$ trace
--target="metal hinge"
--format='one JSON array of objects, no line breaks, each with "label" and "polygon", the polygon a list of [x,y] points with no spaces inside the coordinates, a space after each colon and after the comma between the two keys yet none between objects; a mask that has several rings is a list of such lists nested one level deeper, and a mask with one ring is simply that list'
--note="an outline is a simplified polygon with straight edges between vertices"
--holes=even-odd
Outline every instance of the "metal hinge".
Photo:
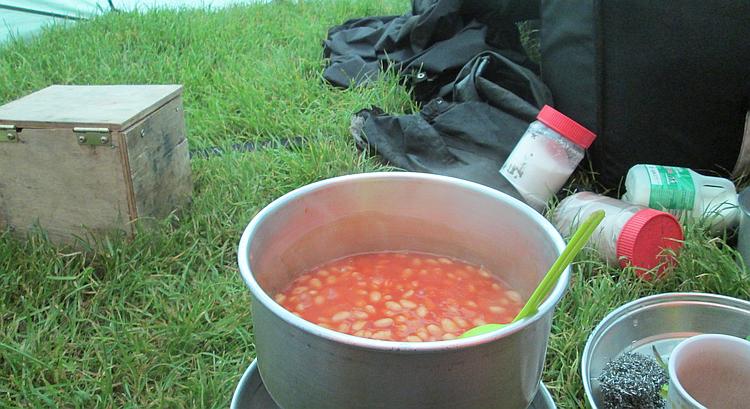
[{"label": "metal hinge", "polygon": [[111,135],[109,129],[105,128],[88,128],[74,127],[73,130],[79,144],[84,145],[99,146],[111,144]]},{"label": "metal hinge", "polygon": [[16,127],[13,125],[0,125],[0,142],[18,142],[18,133]]}]

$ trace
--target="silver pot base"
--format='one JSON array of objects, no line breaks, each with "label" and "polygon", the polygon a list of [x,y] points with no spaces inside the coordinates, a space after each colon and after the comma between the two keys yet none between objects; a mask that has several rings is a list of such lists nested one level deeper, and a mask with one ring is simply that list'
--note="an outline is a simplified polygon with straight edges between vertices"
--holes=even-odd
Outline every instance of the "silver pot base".
[{"label": "silver pot base", "polygon": [[[257,366],[257,362],[255,359],[250,365],[240,380],[232,398],[230,409],[278,409],[280,408],[273,400],[267,391],[260,376]],[[528,409],[556,409],[556,406],[551,395],[544,385],[540,383],[539,391],[532,402]]]}]

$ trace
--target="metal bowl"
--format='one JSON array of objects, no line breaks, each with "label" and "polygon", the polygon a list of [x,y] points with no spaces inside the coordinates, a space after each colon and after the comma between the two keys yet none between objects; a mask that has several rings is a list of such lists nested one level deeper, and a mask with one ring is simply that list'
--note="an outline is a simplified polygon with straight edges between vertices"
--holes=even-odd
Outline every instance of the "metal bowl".
[{"label": "metal bowl", "polygon": [[465,339],[431,342],[392,342],[357,337],[323,328],[290,313],[271,298],[303,271],[330,260],[355,253],[406,249],[447,255],[484,265],[527,299],[564,247],[562,237],[546,219],[518,200],[491,188],[454,178],[426,174],[401,172],[360,174],[324,180],[286,194],[266,207],[250,222],[241,239],[238,254],[240,271],[252,294],[252,313],[259,370],[269,393],[284,409],[367,409],[405,407],[416,409],[493,409],[502,401],[506,408],[521,409],[529,406],[539,387],[555,304],[563,296],[571,274],[568,268],[535,315],[490,333]]},{"label": "metal bowl", "polygon": [[600,408],[601,398],[597,379],[606,364],[625,352],[638,352],[652,357],[654,347],[665,361],[679,342],[694,335],[709,333],[732,335],[744,338],[750,334],[750,302],[720,295],[697,293],[664,293],[635,300],[618,308],[605,317],[590,335],[583,352],[581,368],[584,387],[588,402],[592,409]]}]

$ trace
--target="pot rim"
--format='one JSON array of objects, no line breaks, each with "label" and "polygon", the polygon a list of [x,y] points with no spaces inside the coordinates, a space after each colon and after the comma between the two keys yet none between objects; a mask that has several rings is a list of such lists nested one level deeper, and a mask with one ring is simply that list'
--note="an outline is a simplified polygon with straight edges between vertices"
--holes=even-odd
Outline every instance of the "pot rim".
[{"label": "pot rim", "polygon": [[531,325],[552,310],[565,293],[570,279],[570,265],[566,268],[552,291],[533,316],[508,325],[498,330],[469,338],[427,342],[405,342],[378,340],[355,336],[324,328],[295,315],[278,304],[257,282],[250,268],[249,246],[258,227],[275,209],[315,190],[337,184],[358,181],[393,179],[394,180],[420,180],[458,185],[459,187],[504,201],[540,225],[552,240],[559,254],[564,250],[565,243],[559,233],[547,219],[519,200],[502,192],[480,184],[452,177],[414,172],[370,172],[334,177],[309,184],[289,192],[273,201],[256,214],[244,230],[238,248],[238,263],[242,277],[254,298],[278,317],[289,324],[305,332],[336,342],[359,348],[395,352],[429,352],[458,349],[489,343],[517,332]]}]

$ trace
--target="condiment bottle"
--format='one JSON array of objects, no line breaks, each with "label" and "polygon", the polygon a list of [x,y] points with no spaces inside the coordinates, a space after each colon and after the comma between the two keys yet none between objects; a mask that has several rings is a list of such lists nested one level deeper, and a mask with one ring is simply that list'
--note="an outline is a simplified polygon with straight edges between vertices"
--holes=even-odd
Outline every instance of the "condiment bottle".
[{"label": "condiment bottle", "polygon": [[580,192],[565,198],[557,207],[553,216],[553,222],[563,236],[568,236],[573,232],[580,222],[584,220],[593,212],[600,209],[605,211],[605,217],[595,231],[590,242],[603,258],[612,263],[617,263],[622,267],[629,265],[636,267],[636,273],[643,278],[650,279],[654,276],[648,271],[658,267],[656,271],[658,276],[673,260],[669,252],[662,252],[666,249],[677,250],[682,246],[683,234],[682,228],[674,216],[668,213],[624,202],[620,200],[588,192]]},{"label": "condiment bottle", "polygon": [[585,151],[595,139],[596,135],[570,118],[545,104],[537,116],[537,121],[532,122],[502,166],[500,172],[518,191],[530,206],[539,211],[543,210],[546,204],[562,187],[583,158]]},{"label": "condiment bottle", "polygon": [[735,226],[739,223],[740,213],[736,188],[732,181],[724,178],[705,176],[686,168],[656,165],[639,164],[632,167],[626,176],[625,185],[626,191],[621,199],[627,202],[637,204],[668,212],[685,221],[689,220],[706,223],[714,233],[718,233],[729,227]]}]

